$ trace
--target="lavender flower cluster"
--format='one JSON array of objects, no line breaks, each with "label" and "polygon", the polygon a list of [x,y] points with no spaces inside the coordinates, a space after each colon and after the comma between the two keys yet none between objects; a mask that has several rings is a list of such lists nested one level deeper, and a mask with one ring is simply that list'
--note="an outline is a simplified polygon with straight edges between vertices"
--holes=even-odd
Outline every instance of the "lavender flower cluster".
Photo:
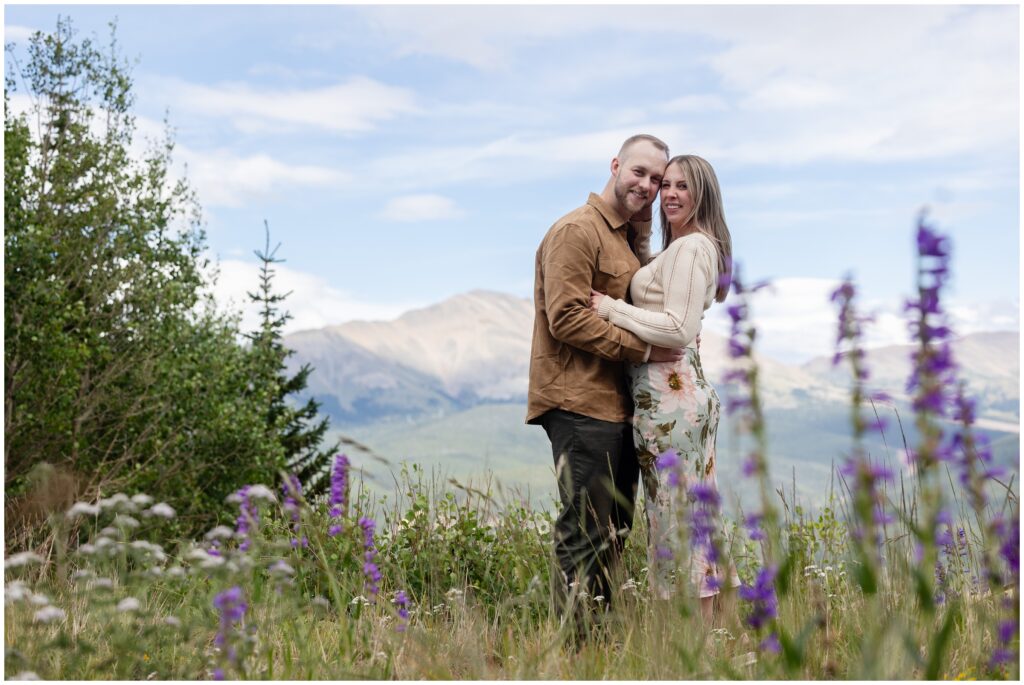
[{"label": "lavender flower cluster", "polygon": [[379,584],[382,576],[376,563],[377,552],[374,541],[375,521],[365,516],[359,519],[359,524],[364,533],[363,547],[364,551],[364,558],[363,571],[368,594],[375,598],[379,592]]},{"label": "lavender flower cluster", "polygon": [[338,453],[335,457],[331,477],[331,485],[329,503],[329,516],[336,521],[329,526],[328,533],[332,537],[338,535],[342,530],[341,520],[345,510],[348,479],[348,472],[351,465],[347,455]]},{"label": "lavender flower cluster", "polygon": [[290,543],[292,548],[296,548],[301,544],[303,548],[308,548],[309,541],[307,536],[302,536],[301,541],[298,536],[301,526],[301,517],[299,499],[302,495],[302,483],[295,474],[288,474],[282,486],[284,497],[282,508],[289,516],[293,533]]},{"label": "lavender flower cluster", "polygon": [[854,448],[840,468],[840,473],[853,481],[852,489],[859,520],[854,526],[852,533],[855,540],[862,541],[865,536],[865,529],[874,530],[873,538],[876,554],[880,555],[883,543],[881,530],[875,528],[890,523],[895,519],[886,511],[884,496],[879,488],[885,483],[894,481],[894,475],[891,469],[879,463],[872,463],[859,442],[867,429],[885,430],[885,420],[865,421],[861,411],[863,400],[878,401],[891,399],[883,392],[868,393],[863,385],[871,376],[865,361],[866,356],[861,344],[864,324],[871,321],[873,317],[860,315],[855,305],[856,289],[851,277],[847,276],[841,284],[831,295],[831,301],[839,305],[838,328],[836,342],[836,351],[832,361],[833,366],[839,365],[845,357],[850,363],[853,379],[852,399],[853,413]]},{"label": "lavender flower cluster", "polygon": [[[739,590],[740,598],[751,604],[750,613],[744,618],[744,622],[756,631],[768,626],[777,616],[778,608],[778,602],[775,590],[775,578],[777,570],[774,566],[767,566],[759,570],[753,585],[742,584]],[[761,642],[760,647],[763,651],[779,652],[779,645],[777,636],[773,631]]]},{"label": "lavender flower cluster", "polygon": [[[241,622],[244,617],[248,607],[245,601],[240,586],[234,586],[216,595],[213,600],[213,606],[218,610],[220,621],[218,632],[213,642],[216,646],[223,650],[229,664],[236,665],[238,658],[237,651],[231,643],[231,638],[235,629],[235,624]],[[225,677],[224,668],[217,667],[214,671],[214,679],[222,681]]]}]

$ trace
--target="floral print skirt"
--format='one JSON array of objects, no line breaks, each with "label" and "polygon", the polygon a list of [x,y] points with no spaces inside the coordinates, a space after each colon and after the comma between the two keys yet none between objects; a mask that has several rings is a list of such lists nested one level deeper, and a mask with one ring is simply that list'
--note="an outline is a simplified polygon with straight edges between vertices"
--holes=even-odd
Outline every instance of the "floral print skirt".
[{"label": "floral print skirt", "polygon": [[[686,348],[682,359],[676,362],[637,364],[627,365],[634,404],[633,434],[641,469],[648,529],[648,565],[650,585],[655,596],[665,599],[671,596],[672,578],[688,578],[699,597],[713,597],[726,582],[734,587],[739,585],[738,575],[731,563],[728,581],[720,572],[716,552],[708,542],[710,537],[704,514],[718,508],[707,504],[707,499],[717,497],[716,458],[716,435],[720,413],[720,403],[716,390],[705,380],[697,349]],[[689,533],[688,550],[680,549],[680,519]],[[725,537],[716,513],[713,518],[714,536],[721,543]]]}]

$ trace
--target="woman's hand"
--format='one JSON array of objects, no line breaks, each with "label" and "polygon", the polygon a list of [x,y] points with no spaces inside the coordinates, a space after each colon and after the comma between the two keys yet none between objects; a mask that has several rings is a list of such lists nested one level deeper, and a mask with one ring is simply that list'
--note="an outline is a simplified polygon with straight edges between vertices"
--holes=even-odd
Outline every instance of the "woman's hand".
[{"label": "woman's hand", "polygon": [[591,309],[597,312],[599,308],[601,301],[605,296],[605,295],[599,292],[592,290],[590,298],[591,300]]}]

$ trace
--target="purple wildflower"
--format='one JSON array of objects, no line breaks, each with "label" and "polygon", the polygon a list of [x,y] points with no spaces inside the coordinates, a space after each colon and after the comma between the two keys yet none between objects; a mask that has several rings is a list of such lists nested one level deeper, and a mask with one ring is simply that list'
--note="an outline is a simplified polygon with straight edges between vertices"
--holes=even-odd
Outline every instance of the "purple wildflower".
[{"label": "purple wildflower", "polygon": [[775,567],[765,567],[760,569],[755,580],[752,585],[741,584],[739,591],[740,598],[751,603],[750,613],[744,618],[745,623],[755,630],[761,629],[777,616],[777,601],[774,583],[776,571]]},{"label": "purple wildflower", "polygon": [[1019,630],[1018,620],[1001,620],[997,628],[997,640],[998,646],[994,649],[989,662],[989,668],[992,669],[1002,664],[1016,661],[1016,652],[1010,649],[1011,643]]},{"label": "purple wildflower", "polygon": [[748,531],[749,538],[753,541],[759,541],[767,539],[761,526],[763,516],[758,514],[751,514],[746,517],[744,524]]},{"label": "purple wildflower", "polygon": [[251,542],[250,533],[251,529],[257,526],[259,521],[259,515],[258,510],[255,504],[250,498],[248,494],[251,486],[246,485],[235,493],[239,501],[240,512],[236,522],[236,532],[238,537],[242,539],[239,549],[246,552],[251,546]]},{"label": "purple wildflower", "polygon": [[329,536],[335,536],[343,530],[340,520],[344,513],[346,502],[346,495],[350,462],[346,455],[340,453],[335,456],[331,477],[330,505],[329,516],[333,519],[339,519],[329,527],[328,532]]},{"label": "purple wildflower", "polygon": [[710,563],[715,564],[719,559],[719,546],[715,538],[717,529],[718,515],[721,498],[717,490],[711,483],[695,483],[689,490],[689,496],[695,505],[692,509],[690,524],[691,528],[691,544],[695,550],[702,550]]},{"label": "purple wildflower", "polygon": [[[282,486],[282,490],[284,495],[283,508],[285,512],[289,515],[292,522],[291,526],[294,534],[291,540],[291,548],[298,548],[300,541],[297,536],[301,526],[301,518],[300,507],[298,498],[302,495],[302,485],[297,475],[293,474],[288,474]],[[300,544],[304,547],[308,547],[308,538],[303,536]]]},{"label": "purple wildflower", "polygon": [[999,528],[1006,529],[1000,537],[1001,543],[999,553],[1007,565],[1015,585],[1019,586],[1019,554],[1020,546],[1019,535],[1020,531],[1019,514],[1010,523],[1008,527],[1001,521],[999,523]]},{"label": "purple wildflower", "polygon": [[395,628],[396,632],[404,632],[408,626],[410,613],[408,609],[409,599],[404,591],[400,590],[396,592],[393,602],[396,607],[396,611],[399,621]]},{"label": "purple wildflower", "polygon": [[[234,626],[243,619],[247,609],[247,604],[244,599],[241,588],[236,585],[214,596],[213,605],[219,612],[220,620],[218,632],[213,643],[223,651],[226,646],[225,654],[227,661],[231,664],[235,664],[237,660],[237,653],[234,647],[230,645],[230,639],[234,631]],[[224,670],[219,668],[214,673],[215,679],[224,679]]]},{"label": "purple wildflower", "polygon": [[379,593],[379,583],[382,576],[375,562],[377,552],[374,541],[374,536],[375,524],[374,520],[367,517],[361,517],[358,524],[362,527],[364,534],[364,557],[363,572],[366,578],[366,587],[370,595],[374,597]]},{"label": "purple wildflower", "polygon": [[766,637],[759,645],[759,649],[763,652],[769,652],[777,654],[781,652],[781,646],[776,633],[773,632]]},{"label": "purple wildflower", "polygon": [[[919,451],[925,468],[952,456],[952,450],[942,444],[942,431],[935,422],[934,418],[945,416],[953,399],[948,393],[955,381],[955,366],[949,341],[952,333],[941,305],[941,289],[949,278],[948,267],[950,256],[947,239],[927,225],[923,216],[919,219],[917,235],[918,255],[918,299],[906,302],[905,310],[916,313],[910,324],[911,333],[921,342],[912,354],[913,370],[907,384],[907,391],[913,393],[913,408],[918,414],[919,427],[924,435],[924,442]],[[958,412],[970,414],[965,404]]]},{"label": "purple wildflower", "polygon": [[680,465],[681,461],[678,454],[675,450],[669,449],[662,453],[655,462],[656,468],[662,471],[668,470],[667,481],[668,487],[678,488],[681,483]]}]

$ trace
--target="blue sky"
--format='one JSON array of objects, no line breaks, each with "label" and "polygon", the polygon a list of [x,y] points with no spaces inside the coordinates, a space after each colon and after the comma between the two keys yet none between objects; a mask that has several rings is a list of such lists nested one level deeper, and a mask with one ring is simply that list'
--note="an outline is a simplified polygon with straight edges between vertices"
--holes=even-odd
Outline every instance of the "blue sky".
[{"label": "blue sky", "polygon": [[[879,319],[871,338],[877,344],[905,341],[900,305],[912,287],[913,223],[923,204],[955,243],[952,309],[958,332],[1019,329],[1019,8],[1015,6],[456,6],[5,6],[5,37],[21,55],[31,30],[52,30],[58,15],[71,17],[80,34],[106,39],[108,22],[116,18],[123,54],[138,59],[134,72],[140,134],[158,135],[165,112],[176,131],[176,162],[196,188],[203,206],[210,250],[222,264],[218,291],[226,302],[256,284],[252,249],[262,246],[264,218],[287,261],[279,280],[292,294],[293,329],[317,327],[357,318],[388,318],[469,290],[485,289],[531,296],[535,247],[553,221],[604,187],[611,158],[624,138],[637,131],[658,134],[677,152],[707,157],[719,174],[737,257],[751,278],[772,278],[777,285],[756,310],[766,353],[791,362],[830,352],[832,317],[826,293],[850,270]],[[721,311],[711,310],[707,326],[725,331]]]}]

